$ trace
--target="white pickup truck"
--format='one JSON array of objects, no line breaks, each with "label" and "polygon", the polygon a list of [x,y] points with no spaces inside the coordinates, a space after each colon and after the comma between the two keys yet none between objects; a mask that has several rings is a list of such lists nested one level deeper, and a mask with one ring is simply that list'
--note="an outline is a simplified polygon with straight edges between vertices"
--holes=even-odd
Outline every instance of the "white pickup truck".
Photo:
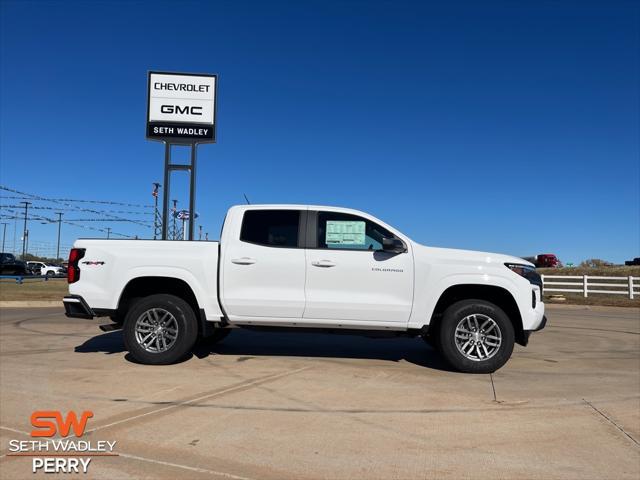
[{"label": "white pickup truck", "polygon": [[345,208],[293,205],[249,205],[232,207],[227,213],[219,242],[78,239],[70,253],[68,275],[70,295],[63,298],[67,316],[86,318],[109,316],[115,323],[101,327],[104,331],[123,328],[125,346],[136,361],[148,364],[170,364],[187,357],[199,336],[218,342],[233,328],[299,329],[370,334],[406,335],[420,337],[436,348],[453,367],[464,372],[489,373],[503,366],[512,354],[515,342],[526,346],[530,333],[546,326],[541,280],[532,264],[515,257],[489,253],[428,247],[418,244],[399,231],[366,213]]}]

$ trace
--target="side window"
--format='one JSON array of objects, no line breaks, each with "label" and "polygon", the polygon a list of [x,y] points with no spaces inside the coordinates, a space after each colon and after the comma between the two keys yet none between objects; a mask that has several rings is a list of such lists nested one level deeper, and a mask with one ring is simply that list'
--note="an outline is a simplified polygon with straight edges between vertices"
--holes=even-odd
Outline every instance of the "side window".
[{"label": "side window", "polygon": [[247,210],[244,214],[241,230],[240,239],[242,241],[266,246],[279,247],[287,247],[294,248],[298,246],[299,224],[300,212],[296,210]]},{"label": "side window", "polygon": [[384,228],[369,220],[355,215],[333,212],[318,212],[318,220],[317,243],[318,248],[360,250],[367,250],[371,251],[382,250],[382,242],[383,238],[391,238],[395,236]]}]

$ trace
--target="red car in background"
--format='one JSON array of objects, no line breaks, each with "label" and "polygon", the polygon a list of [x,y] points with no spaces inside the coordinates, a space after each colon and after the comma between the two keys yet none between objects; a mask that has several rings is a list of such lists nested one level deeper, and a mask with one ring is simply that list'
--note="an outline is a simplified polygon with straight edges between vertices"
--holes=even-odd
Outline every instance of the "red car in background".
[{"label": "red car in background", "polygon": [[552,254],[539,254],[536,258],[535,264],[537,268],[554,268],[559,266],[559,261],[556,255]]}]

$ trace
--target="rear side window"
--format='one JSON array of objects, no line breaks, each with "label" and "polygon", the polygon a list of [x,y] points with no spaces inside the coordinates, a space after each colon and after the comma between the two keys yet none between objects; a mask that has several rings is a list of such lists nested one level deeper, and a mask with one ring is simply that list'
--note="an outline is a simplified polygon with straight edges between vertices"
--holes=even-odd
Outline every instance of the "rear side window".
[{"label": "rear side window", "polygon": [[267,246],[278,247],[298,247],[299,233],[299,226],[300,212],[296,210],[248,210],[244,214],[240,237],[241,241]]}]

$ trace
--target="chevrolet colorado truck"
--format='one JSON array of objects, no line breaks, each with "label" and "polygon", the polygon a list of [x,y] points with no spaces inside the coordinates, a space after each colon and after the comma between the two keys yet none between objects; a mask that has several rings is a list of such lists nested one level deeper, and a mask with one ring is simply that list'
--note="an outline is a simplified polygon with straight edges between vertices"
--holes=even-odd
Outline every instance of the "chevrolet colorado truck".
[{"label": "chevrolet colorado truck", "polygon": [[246,205],[232,207],[227,213],[219,242],[78,239],[70,253],[68,271],[69,295],[64,297],[66,316],[84,318],[110,316],[114,323],[100,327],[105,331],[122,328],[125,346],[135,360],[147,364],[170,364],[187,357],[199,337],[219,342],[234,328],[283,329],[421,337],[438,351],[454,368],[464,372],[487,373],[502,367],[512,354],[515,343],[526,346],[531,333],[546,326],[541,279],[532,264],[520,258],[497,254],[429,247],[418,244],[399,231],[367,213],[345,208],[293,205]]}]

